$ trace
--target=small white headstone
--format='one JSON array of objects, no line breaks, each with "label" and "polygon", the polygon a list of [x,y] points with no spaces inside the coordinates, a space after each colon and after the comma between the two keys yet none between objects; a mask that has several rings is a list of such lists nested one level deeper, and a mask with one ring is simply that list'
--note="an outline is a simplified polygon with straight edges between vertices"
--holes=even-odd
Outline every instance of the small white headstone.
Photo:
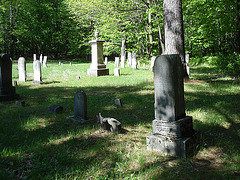
[{"label": "small white headstone", "polygon": [[119,57],[115,57],[115,67],[119,67]]},{"label": "small white headstone", "polygon": [[34,78],[33,83],[39,84],[42,83],[42,78],[41,69],[41,65],[39,60],[37,60],[33,62],[33,64]]},{"label": "small white headstone", "polygon": [[47,56],[44,56],[43,61],[43,67],[47,67]]},{"label": "small white headstone", "polygon": [[114,70],[114,76],[120,76],[120,69],[116,68]]},{"label": "small white headstone", "polygon": [[43,58],[42,54],[40,54],[40,58],[39,59],[42,66],[43,64]]},{"label": "small white headstone", "polygon": [[19,79],[20,82],[25,82],[26,80],[26,76],[27,78],[26,73],[26,62],[24,57],[20,57],[18,60],[18,65]]},{"label": "small white headstone", "polygon": [[105,57],[104,65],[105,63],[106,67],[108,63],[108,57]]},{"label": "small white headstone", "polygon": [[36,58],[36,54],[33,54],[33,61],[38,60]]},{"label": "small white headstone", "polygon": [[132,55],[132,67],[133,69],[137,69],[137,64],[136,53],[133,52]]}]

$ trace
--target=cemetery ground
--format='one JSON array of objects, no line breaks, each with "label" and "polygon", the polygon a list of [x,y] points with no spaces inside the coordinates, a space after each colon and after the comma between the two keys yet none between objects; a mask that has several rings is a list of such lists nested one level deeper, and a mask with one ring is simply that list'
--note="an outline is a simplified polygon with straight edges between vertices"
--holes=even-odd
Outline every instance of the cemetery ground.
[{"label": "cemetery ground", "polygon": [[[216,73],[214,67],[204,65],[191,67],[190,81],[186,82],[184,86],[185,90],[186,114],[193,117],[194,128],[202,131],[202,138],[199,152],[195,156],[184,159],[179,159],[161,156],[158,152],[146,151],[146,136],[152,133],[152,120],[154,120],[154,96],[153,73],[147,69],[141,68],[135,70],[128,67],[121,69],[121,77],[114,76],[114,62],[109,62],[108,67],[110,71],[110,76],[92,77],[88,76],[86,72],[91,64],[73,60],[71,67],[68,61],[62,61],[64,66],[59,66],[57,61],[48,61],[48,67],[42,69],[43,84],[32,84],[33,74],[32,62],[27,61],[27,82],[18,82],[16,89],[22,100],[26,101],[26,106],[17,106],[14,101],[0,102],[0,179],[138,179],[240,179],[240,116],[239,112],[240,102],[240,97],[239,93],[240,87],[239,81]],[[87,96],[88,117],[91,121],[85,124],[79,124],[65,118],[74,114],[74,95],[78,89],[84,90]],[[114,134],[110,132],[100,132],[96,116],[99,112],[104,117],[114,117],[122,123],[123,132],[119,134]],[[58,105],[63,106],[63,112],[58,114],[47,110],[50,105]],[[18,80],[17,61],[13,62],[13,80]],[[123,102],[123,107],[116,107],[113,101],[119,97]],[[80,75],[80,79],[75,78]]]}]

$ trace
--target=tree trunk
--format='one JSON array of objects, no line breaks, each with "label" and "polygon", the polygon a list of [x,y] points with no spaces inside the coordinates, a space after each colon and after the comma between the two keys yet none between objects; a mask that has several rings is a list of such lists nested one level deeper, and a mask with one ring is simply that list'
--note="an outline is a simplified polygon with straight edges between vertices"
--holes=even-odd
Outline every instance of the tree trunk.
[{"label": "tree trunk", "polygon": [[237,49],[239,54],[240,52],[240,0],[237,0],[237,6],[236,4],[237,8],[236,6],[237,12],[237,24],[236,22],[237,26],[237,40],[236,38],[237,45]]},{"label": "tree trunk", "polygon": [[187,73],[185,63],[185,57],[184,38],[183,24],[182,9],[182,0],[163,0],[164,20],[165,43],[165,54],[179,54],[180,57],[184,68],[184,73],[185,77],[187,77]]}]

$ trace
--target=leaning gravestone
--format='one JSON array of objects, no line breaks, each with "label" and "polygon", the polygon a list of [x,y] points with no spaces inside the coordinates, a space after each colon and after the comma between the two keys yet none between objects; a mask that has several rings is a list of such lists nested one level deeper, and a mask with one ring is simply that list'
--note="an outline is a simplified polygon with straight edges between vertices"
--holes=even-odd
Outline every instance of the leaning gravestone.
[{"label": "leaning gravestone", "polygon": [[0,101],[5,101],[17,99],[19,98],[19,95],[17,94],[16,93],[15,87],[12,86],[12,61],[9,55],[5,54],[0,54]]},{"label": "leaning gravestone", "polygon": [[137,62],[136,53],[134,51],[132,54],[132,67],[133,69],[137,69]]},{"label": "leaning gravestone", "polygon": [[105,64],[107,67],[108,63],[108,57],[105,57],[104,65]]},{"label": "leaning gravestone", "polygon": [[183,67],[179,55],[162,55],[157,57],[154,64],[154,77],[155,99],[155,120],[153,120],[153,134],[146,137],[147,149],[154,151],[158,151],[165,155],[174,156],[182,158],[185,158],[193,154],[197,151],[200,141],[200,135],[199,131],[194,131],[193,126],[192,117],[185,114],[184,90],[183,77]]},{"label": "leaning gravestone", "polygon": [[37,60],[33,62],[33,64],[34,78],[33,83],[38,84],[44,83],[42,81],[41,65],[41,64],[39,60]]},{"label": "leaning gravestone", "polygon": [[119,67],[119,61],[120,63],[119,57],[115,57],[115,67]]},{"label": "leaning gravestone", "polygon": [[74,100],[74,114],[73,116],[67,117],[67,119],[71,119],[73,121],[83,123],[88,121],[87,112],[87,97],[84,91],[83,90],[79,90],[75,93]]},{"label": "leaning gravestone", "polygon": [[24,57],[20,57],[18,60],[18,66],[19,80],[21,82],[25,82],[26,80],[26,62]]}]

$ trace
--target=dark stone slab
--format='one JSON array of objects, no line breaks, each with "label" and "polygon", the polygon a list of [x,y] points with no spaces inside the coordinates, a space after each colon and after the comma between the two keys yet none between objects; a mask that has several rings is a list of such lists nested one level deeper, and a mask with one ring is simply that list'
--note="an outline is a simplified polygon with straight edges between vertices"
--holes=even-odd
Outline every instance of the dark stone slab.
[{"label": "dark stone slab", "polygon": [[0,54],[0,101],[6,101],[10,100],[19,99],[19,95],[17,94],[16,93],[15,87],[12,86],[12,61],[9,55],[5,54]]},{"label": "dark stone slab", "polygon": [[180,119],[177,121],[172,122],[157,120],[153,120],[153,132],[154,134],[158,134],[171,137],[188,137],[192,135],[194,131],[193,129],[193,125],[192,118],[191,116],[187,116],[184,118]]},{"label": "dark stone slab", "polygon": [[58,113],[62,113],[63,111],[63,107],[61,106],[56,105],[52,105],[48,107],[48,110],[52,112]]},{"label": "dark stone slab", "polygon": [[152,134],[146,137],[147,150],[153,151],[157,151],[164,155],[168,156],[172,156],[180,158],[186,158],[195,155],[196,151],[197,153],[198,151],[200,147],[199,147],[201,135],[200,131],[195,131],[192,135],[192,136],[184,138],[171,139],[170,137],[157,134]]},{"label": "dark stone slab", "polygon": [[175,121],[184,117],[185,117],[185,107],[184,94],[183,73],[183,69],[181,61],[179,55],[161,55],[156,58],[154,65],[154,77],[155,99],[155,119],[159,120],[168,121]]},{"label": "dark stone slab", "polygon": [[18,100],[20,101],[16,101],[16,105],[21,106],[25,106],[25,101],[23,100]]}]

